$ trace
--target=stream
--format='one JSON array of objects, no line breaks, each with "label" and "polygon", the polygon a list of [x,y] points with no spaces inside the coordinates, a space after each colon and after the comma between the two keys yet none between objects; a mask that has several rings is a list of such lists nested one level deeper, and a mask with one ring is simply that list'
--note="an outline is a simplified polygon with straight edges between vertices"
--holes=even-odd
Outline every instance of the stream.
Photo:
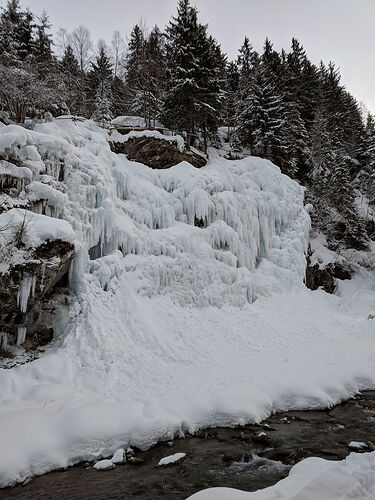
[{"label": "stream", "polygon": [[[307,457],[316,456],[332,460],[343,460],[351,451],[348,444],[352,441],[366,442],[368,451],[375,450],[375,391],[366,391],[347,401],[330,409],[320,410],[278,412],[259,424],[233,428],[216,428],[198,431],[195,435],[165,443],[160,443],[145,452],[135,450],[132,463],[119,464],[113,470],[101,471],[94,470],[91,464],[83,463],[67,469],[53,472],[28,480],[24,484],[0,490],[0,499],[67,499],[71,500],[102,499],[186,499],[189,495],[208,487],[224,486],[250,491],[270,486],[287,476],[292,465]],[[165,466],[157,466],[161,458],[181,452],[187,455],[182,462]]]}]

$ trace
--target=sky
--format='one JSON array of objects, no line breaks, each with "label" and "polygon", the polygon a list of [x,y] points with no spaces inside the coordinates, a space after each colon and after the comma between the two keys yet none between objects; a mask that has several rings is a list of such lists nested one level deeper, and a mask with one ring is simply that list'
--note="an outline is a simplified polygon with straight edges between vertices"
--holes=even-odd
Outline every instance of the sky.
[{"label": "sky", "polygon": [[[296,37],[304,46],[310,59],[316,63],[334,61],[341,71],[342,81],[359,101],[363,101],[370,110],[375,114],[375,38],[374,34],[375,14],[375,0],[191,0],[192,5],[198,6],[201,21],[209,24],[209,31],[220,43],[230,59],[235,58],[245,36],[248,36],[256,49],[261,50],[265,37],[269,37],[276,49],[289,48],[292,37]],[[131,30],[133,25],[143,19],[150,28],[155,24],[163,28],[176,11],[177,0],[21,0],[22,6],[29,6],[34,13],[41,13],[45,8],[55,29],[63,26],[70,31],[80,24],[87,25],[94,41],[103,38],[110,43],[114,29],[120,31],[124,38]],[[1,5],[5,5],[5,0],[0,0]]]}]

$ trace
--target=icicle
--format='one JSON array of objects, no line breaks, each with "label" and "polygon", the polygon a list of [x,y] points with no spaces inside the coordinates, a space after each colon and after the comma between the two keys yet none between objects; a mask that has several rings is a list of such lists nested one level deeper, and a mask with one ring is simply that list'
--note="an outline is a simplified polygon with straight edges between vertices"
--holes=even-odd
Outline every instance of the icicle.
[{"label": "icicle", "polygon": [[18,291],[17,296],[17,305],[22,313],[25,313],[27,309],[27,306],[30,295],[34,296],[36,280],[35,276],[31,276],[25,275],[20,282]]},{"label": "icicle", "polygon": [[7,351],[8,349],[8,333],[6,332],[0,332],[0,349],[4,350],[2,351]]},{"label": "icicle", "polygon": [[25,341],[26,337],[27,329],[25,326],[21,325],[17,327],[17,334],[16,345],[18,346],[22,345]]}]

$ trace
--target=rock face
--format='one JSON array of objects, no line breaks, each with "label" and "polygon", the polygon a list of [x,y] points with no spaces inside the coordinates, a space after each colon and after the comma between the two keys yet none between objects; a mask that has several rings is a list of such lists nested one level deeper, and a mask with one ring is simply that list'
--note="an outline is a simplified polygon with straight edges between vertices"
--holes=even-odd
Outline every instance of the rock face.
[{"label": "rock face", "polygon": [[0,331],[7,334],[11,343],[20,344],[25,340],[26,333],[31,345],[42,345],[51,340],[53,333],[54,315],[57,307],[67,301],[66,279],[70,264],[75,254],[74,247],[71,243],[59,240],[53,240],[45,243],[35,249],[27,262],[11,266],[5,274],[1,275],[0,306]]},{"label": "rock face", "polygon": [[187,161],[197,168],[203,167],[207,162],[205,157],[197,152],[186,150],[182,152],[177,148],[176,144],[167,140],[151,137],[143,136],[130,138],[125,142],[120,142],[110,141],[111,150],[116,153],[122,153],[126,155],[129,160],[140,162],[154,169],[164,169],[169,168],[183,161]]},{"label": "rock face", "polygon": [[307,263],[305,281],[306,286],[311,290],[315,290],[321,287],[328,293],[334,294],[336,287],[335,278],[342,279],[351,279],[351,271],[339,263],[329,264],[325,268],[320,268],[318,264],[312,265],[309,254],[307,258]]}]

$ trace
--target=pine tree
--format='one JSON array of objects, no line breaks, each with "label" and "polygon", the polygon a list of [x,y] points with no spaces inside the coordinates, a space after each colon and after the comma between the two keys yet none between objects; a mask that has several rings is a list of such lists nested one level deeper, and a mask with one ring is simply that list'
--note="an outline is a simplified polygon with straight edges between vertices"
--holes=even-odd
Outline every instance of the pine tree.
[{"label": "pine tree", "polygon": [[19,46],[18,54],[20,59],[24,61],[33,53],[35,49],[34,38],[34,30],[35,26],[33,22],[34,21],[34,17],[31,11],[28,8],[26,11],[21,13],[21,18],[19,26],[18,34]]},{"label": "pine tree", "polygon": [[19,0],[8,0],[5,8],[2,8],[0,19],[0,59],[2,64],[18,66],[20,51],[22,50],[20,38],[20,27],[22,16],[20,9]]},{"label": "pine tree", "polygon": [[309,137],[304,122],[301,117],[297,104],[289,102],[284,104],[285,108],[284,117],[282,138],[281,140],[283,148],[280,159],[280,166],[283,172],[294,178],[303,179],[308,173],[310,165],[310,156]]},{"label": "pine tree", "polygon": [[222,89],[224,73],[223,57],[219,53],[219,48],[215,41],[207,35],[207,26],[198,23],[197,9],[190,6],[189,0],[180,0],[178,4],[177,15],[166,28],[168,77],[166,94],[163,114],[163,118],[167,125],[175,131],[185,131],[188,148],[197,139],[200,131],[203,133],[203,140],[206,144],[206,134],[208,129],[214,134],[221,113]]},{"label": "pine tree", "polygon": [[34,63],[40,76],[42,77],[46,76],[47,73],[52,70],[53,59],[52,50],[52,35],[47,32],[52,28],[45,10],[43,12],[36,27],[37,31],[34,43],[33,57],[34,55]]},{"label": "pine tree", "polygon": [[89,84],[89,109],[98,116],[97,111],[99,106],[103,113],[106,106],[110,109],[112,108],[113,98],[111,88],[111,84],[113,75],[112,70],[112,64],[108,54],[108,50],[104,42],[99,42],[98,53],[95,59],[91,64],[91,70],[88,76]]},{"label": "pine tree", "polygon": [[112,106],[113,98],[112,94],[109,80],[103,80],[99,85],[96,92],[95,101],[95,107],[92,119],[98,122],[103,127],[113,119],[112,111]]},{"label": "pine tree", "polygon": [[72,47],[68,44],[65,49],[63,56],[59,64],[60,73],[66,88],[66,103],[70,113],[76,114],[75,113],[79,112],[81,102],[85,100],[84,95],[82,92],[81,79],[81,74],[78,62],[74,54]]},{"label": "pine tree", "polygon": [[356,211],[354,200],[353,184],[350,177],[350,164],[351,158],[345,154],[342,150],[337,150],[334,155],[335,165],[332,175],[330,188],[331,192],[331,202],[333,206],[337,207],[339,215],[335,228],[336,233],[336,237],[339,242],[344,240],[347,246],[359,249],[365,249],[368,245],[368,241],[363,221]]},{"label": "pine tree", "polygon": [[145,120],[148,126],[154,126],[155,122],[160,116],[162,108],[165,85],[166,68],[165,53],[165,48],[164,37],[157,26],[155,26],[146,41],[145,48],[145,71],[148,76],[145,80],[145,96],[146,102],[144,106],[146,113]]},{"label": "pine tree", "polygon": [[135,25],[130,35],[130,38],[128,46],[128,52],[126,60],[126,77],[125,81],[126,85],[126,102],[129,114],[132,114],[142,116],[146,119],[147,112],[146,107],[146,100],[145,96],[147,75],[146,70],[146,59],[145,52],[146,36],[144,31],[139,25]]},{"label": "pine tree", "polygon": [[61,71],[73,77],[77,77],[80,72],[79,65],[74,53],[72,46],[69,43],[65,49],[65,50],[62,58],[60,62],[60,67]]},{"label": "pine tree", "polygon": [[[237,121],[236,119],[237,129],[234,139],[246,147],[253,145],[252,132],[252,122],[251,110],[253,103],[249,100],[254,91],[260,90],[256,87],[256,74],[259,70],[260,60],[258,53],[254,50],[249,40],[246,36],[243,43],[239,51],[239,55],[237,59],[237,64],[239,73],[239,77],[236,108]],[[254,101],[258,100],[254,94]]]},{"label": "pine tree", "polygon": [[123,81],[119,76],[114,76],[111,87],[113,100],[112,103],[112,107],[114,116],[121,116],[127,113],[126,99],[126,87]]},{"label": "pine tree", "polygon": [[282,142],[284,131],[284,104],[282,96],[278,93],[272,80],[261,65],[255,68],[247,90],[247,96],[242,105],[242,112],[239,116],[237,122],[237,134],[243,145],[249,147],[253,155],[260,156],[273,160],[277,163],[284,146]]},{"label": "pine tree", "polygon": [[230,141],[232,133],[236,124],[236,111],[238,94],[239,84],[239,75],[238,66],[236,62],[232,61],[226,65],[225,78],[225,85],[224,83],[225,95],[224,105],[222,122],[227,126],[228,130],[228,141]]}]

